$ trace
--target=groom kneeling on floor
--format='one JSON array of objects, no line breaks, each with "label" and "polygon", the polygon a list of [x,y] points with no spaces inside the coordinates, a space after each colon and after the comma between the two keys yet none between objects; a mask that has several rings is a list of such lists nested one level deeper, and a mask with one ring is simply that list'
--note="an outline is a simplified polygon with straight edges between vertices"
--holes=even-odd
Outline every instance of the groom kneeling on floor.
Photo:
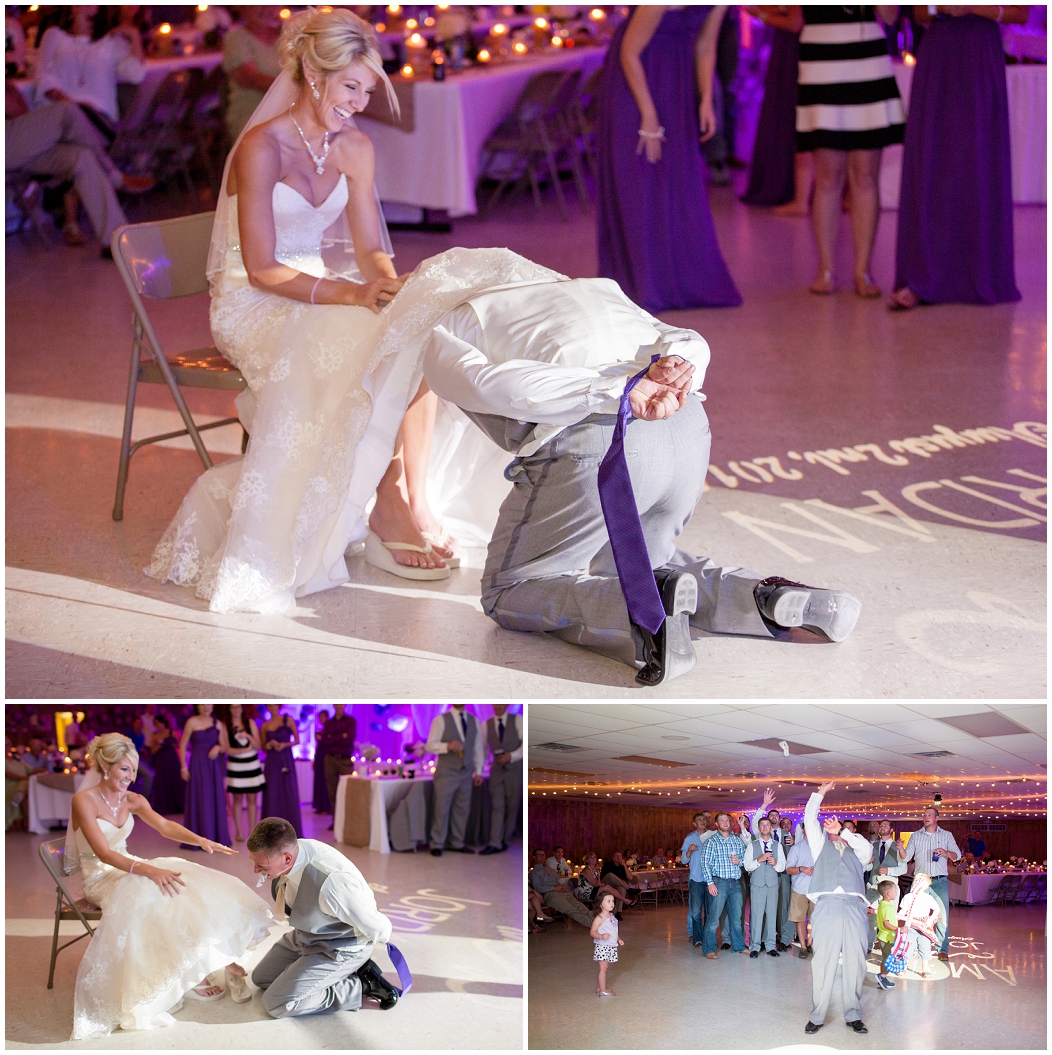
[{"label": "groom kneeling on floor", "polygon": [[[504,474],[515,485],[500,509],[482,579],[482,609],[506,630],[546,632],[635,666],[637,683],[650,686],[688,672],[696,663],[689,627],[711,632],[768,636],[798,626],[840,642],[854,629],[861,603],[845,591],[818,589],[685,553],[675,543],[703,493],[711,437],[699,390],[709,358],[709,347],[696,331],[669,326],[637,307],[608,279],[561,279],[495,288],[472,297],[442,318],[424,352],[424,375],[432,391],[460,408],[485,434],[516,457]],[[622,403],[627,382],[634,387]]]},{"label": "groom kneeling on floor", "polygon": [[263,1006],[273,1018],[358,1010],[364,997],[374,999],[384,1011],[394,1007],[399,992],[383,978],[380,968],[370,959],[375,944],[388,942],[393,927],[389,919],[377,910],[374,894],[357,868],[334,847],[316,840],[298,839],[289,821],[272,817],[258,822],[246,844],[256,874],[271,877],[276,915],[283,920],[287,916],[293,929],[282,936],[252,972],[252,982],[263,990]]}]

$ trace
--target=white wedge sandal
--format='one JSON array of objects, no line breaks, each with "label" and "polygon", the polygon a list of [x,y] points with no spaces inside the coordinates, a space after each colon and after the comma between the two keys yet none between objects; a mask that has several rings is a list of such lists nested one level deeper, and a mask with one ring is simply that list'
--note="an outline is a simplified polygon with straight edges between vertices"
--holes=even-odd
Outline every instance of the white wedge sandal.
[{"label": "white wedge sandal", "polygon": [[422,547],[404,542],[391,543],[383,542],[374,532],[369,531],[365,539],[364,554],[366,562],[380,569],[405,579],[430,581],[447,579],[449,575],[449,566],[432,568],[422,568],[399,564],[390,553],[394,550],[404,550],[428,554],[432,552],[431,546]]}]

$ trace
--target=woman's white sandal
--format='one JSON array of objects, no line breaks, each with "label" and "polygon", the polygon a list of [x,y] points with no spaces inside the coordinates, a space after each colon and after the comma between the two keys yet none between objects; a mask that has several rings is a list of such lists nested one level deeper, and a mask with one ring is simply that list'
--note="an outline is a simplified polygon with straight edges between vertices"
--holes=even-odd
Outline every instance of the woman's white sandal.
[{"label": "woman's white sandal", "polygon": [[[444,548],[449,536],[441,526],[439,532],[435,533],[425,531],[421,531],[422,536],[431,546],[440,546]],[[455,555],[448,557],[442,557],[447,566],[452,569],[460,568],[461,563],[461,559],[459,555]]]},{"label": "woman's white sandal", "polygon": [[236,974],[226,968],[226,976],[227,988],[233,1001],[239,1003],[251,1000],[252,994],[248,987],[246,976]]},{"label": "woman's white sandal", "polygon": [[441,580],[449,577],[449,567],[423,568],[399,564],[391,554],[391,550],[404,550],[426,554],[432,553],[431,546],[421,547],[414,544],[401,542],[384,543],[374,532],[369,531],[365,540],[364,555],[366,562],[382,570],[403,578],[413,580]]}]

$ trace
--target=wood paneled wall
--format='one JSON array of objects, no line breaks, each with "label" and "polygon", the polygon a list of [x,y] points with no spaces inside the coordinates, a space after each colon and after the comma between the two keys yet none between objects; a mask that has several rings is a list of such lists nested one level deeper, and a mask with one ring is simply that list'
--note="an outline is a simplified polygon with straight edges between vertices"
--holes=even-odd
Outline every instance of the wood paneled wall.
[{"label": "wood paneled wall", "polygon": [[[574,862],[580,861],[586,852],[595,851],[600,857],[609,858],[615,850],[640,850],[649,855],[659,847],[678,849],[692,827],[693,808],[612,804],[569,800],[549,800],[542,797],[529,796],[529,853],[536,847],[543,847],[550,852],[556,844],[565,847],[567,857]],[[1046,858],[1046,819],[1020,819],[1006,821],[1007,831],[981,833],[990,855],[1004,859],[1011,855],[1021,855],[1038,862]],[[964,842],[972,822],[953,820],[942,825],[954,835],[962,850],[966,849]],[[920,821],[896,825],[896,830],[918,830]],[[716,805],[712,813],[722,808]]]}]

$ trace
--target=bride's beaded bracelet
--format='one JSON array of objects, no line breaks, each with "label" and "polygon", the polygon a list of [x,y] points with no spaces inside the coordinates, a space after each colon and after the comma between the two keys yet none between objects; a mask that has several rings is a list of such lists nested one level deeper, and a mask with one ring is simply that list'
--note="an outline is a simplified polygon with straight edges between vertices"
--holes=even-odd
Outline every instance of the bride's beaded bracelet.
[{"label": "bride's beaded bracelet", "polygon": [[641,128],[638,133],[640,137],[651,139],[664,139],[665,133],[665,129],[662,125],[657,132],[647,132]]}]

